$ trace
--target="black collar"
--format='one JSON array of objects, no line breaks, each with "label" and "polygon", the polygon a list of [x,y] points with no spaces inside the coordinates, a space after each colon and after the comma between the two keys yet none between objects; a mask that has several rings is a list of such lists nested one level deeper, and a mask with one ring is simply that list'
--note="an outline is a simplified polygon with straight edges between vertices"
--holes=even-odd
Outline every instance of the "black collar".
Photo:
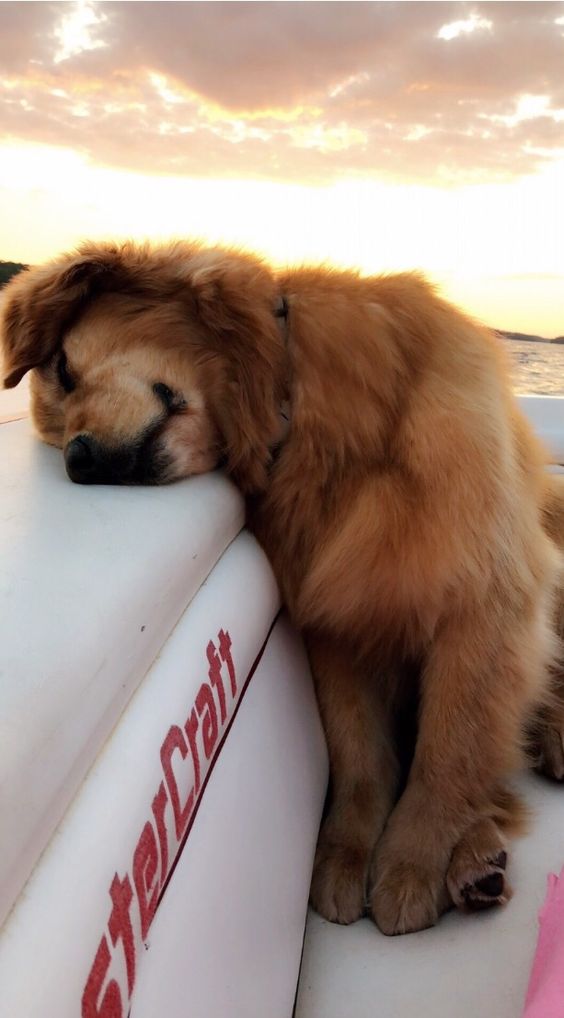
[{"label": "black collar", "polygon": [[[290,406],[289,400],[285,400],[281,405],[279,409],[279,414],[281,429],[279,437],[275,444],[271,449],[271,466],[276,462],[291,427]],[[281,295],[277,301],[273,311],[274,317],[279,321],[281,331],[285,346],[287,347],[288,341],[288,332],[289,306],[285,297]]]},{"label": "black collar", "polygon": [[274,309],[274,316],[277,318],[282,318],[286,323],[288,319],[289,309],[287,301],[284,296],[280,296],[278,300]]}]

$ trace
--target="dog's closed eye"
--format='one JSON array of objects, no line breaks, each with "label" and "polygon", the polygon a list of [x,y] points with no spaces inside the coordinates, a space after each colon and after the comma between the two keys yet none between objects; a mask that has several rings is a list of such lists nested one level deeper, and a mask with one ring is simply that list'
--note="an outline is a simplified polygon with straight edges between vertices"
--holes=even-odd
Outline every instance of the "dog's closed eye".
[{"label": "dog's closed eye", "polygon": [[182,396],[169,388],[165,383],[157,382],[152,387],[155,394],[164,406],[166,410],[170,413],[184,408],[186,404]]},{"label": "dog's closed eye", "polygon": [[76,381],[69,369],[66,355],[64,351],[60,355],[56,367],[57,375],[60,385],[67,394],[73,392],[76,387]]}]

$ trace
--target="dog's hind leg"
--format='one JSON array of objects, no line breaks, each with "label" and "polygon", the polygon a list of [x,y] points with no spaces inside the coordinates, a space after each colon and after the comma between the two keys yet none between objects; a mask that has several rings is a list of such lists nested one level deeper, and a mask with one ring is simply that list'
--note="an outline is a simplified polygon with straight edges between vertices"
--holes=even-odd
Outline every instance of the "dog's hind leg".
[{"label": "dog's hind leg", "polygon": [[375,844],[393,807],[399,774],[390,728],[390,717],[379,698],[376,677],[362,668],[343,645],[317,638],[309,641],[309,651],[319,704],[329,749],[331,781],[328,813],[320,831],[314,867],[310,898],[313,907],[329,921],[347,924],[359,918],[364,911],[369,867]]},{"label": "dog's hind leg", "polygon": [[534,768],[540,773],[559,782],[564,782],[564,672],[555,676],[552,701],[542,711],[532,730],[531,737],[531,757]]},{"label": "dog's hind leg", "polygon": [[[552,669],[551,697],[541,712],[531,734],[533,764],[538,771],[555,780],[564,781],[564,565],[556,592],[554,610],[555,625],[559,641],[559,652]],[[547,488],[543,510],[543,518],[545,529],[564,555],[564,475],[548,475],[546,479]]]},{"label": "dog's hind leg", "polygon": [[540,607],[536,611],[532,594],[530,612],[518,613],[512,629],[507,628],[508,610],[495,605],[473,604],[473,610],[455,612],[439,629],[422,674],[420,720],[415,755],[406,789],[391,816],[375,854],[370,901],[372,914],[383,933],[394,934],[419,930],[434,924],[449,903],[445,879],[456,848],[475,823],[491,815],[492,796],[519,761],[522,727],[544,681],[550,634]]}]

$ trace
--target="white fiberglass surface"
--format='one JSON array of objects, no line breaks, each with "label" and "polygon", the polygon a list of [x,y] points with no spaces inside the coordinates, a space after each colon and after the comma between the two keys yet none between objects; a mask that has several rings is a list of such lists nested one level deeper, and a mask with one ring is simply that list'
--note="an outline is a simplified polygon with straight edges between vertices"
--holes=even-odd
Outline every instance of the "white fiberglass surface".
[{"label": "white fiberglass surface", "polygon": [[99,749],[176,622],[216,562],[244,524],[243,504],[239,493],[221,474],[211,474],[167,487],[139,488],[73,485],[67,480],[60,452],[35,440],[27,420],[0,425],[0,647],[0,740],[2,763],[0,774],[0,919],[5,915]]}]

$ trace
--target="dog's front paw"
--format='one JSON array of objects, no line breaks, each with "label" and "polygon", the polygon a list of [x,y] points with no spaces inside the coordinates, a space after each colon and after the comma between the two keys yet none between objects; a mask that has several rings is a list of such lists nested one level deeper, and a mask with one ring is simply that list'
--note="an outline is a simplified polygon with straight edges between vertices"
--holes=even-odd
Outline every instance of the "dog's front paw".
[{"label": "dog's front paw", "polygon": [[322,916],[329,921],[342,924],[349,924],[360,918],[364,912],[368,863],[365,853],[354,846],[343,841],[333,841],[324,836],[322,831],[317,849],[310,894],[310,901],[314,909]]},{"label": "dog's front paw", "polygon": [[381,932],[389,936],[420,931],[435,925],[440,915],[448,905],[444,877],[441,872],[427,871],[407,862],[400,862],[393,864],[386,864],[384,860],[379,860],[376,882],[370,893],[369,905],[371,914]]}]

